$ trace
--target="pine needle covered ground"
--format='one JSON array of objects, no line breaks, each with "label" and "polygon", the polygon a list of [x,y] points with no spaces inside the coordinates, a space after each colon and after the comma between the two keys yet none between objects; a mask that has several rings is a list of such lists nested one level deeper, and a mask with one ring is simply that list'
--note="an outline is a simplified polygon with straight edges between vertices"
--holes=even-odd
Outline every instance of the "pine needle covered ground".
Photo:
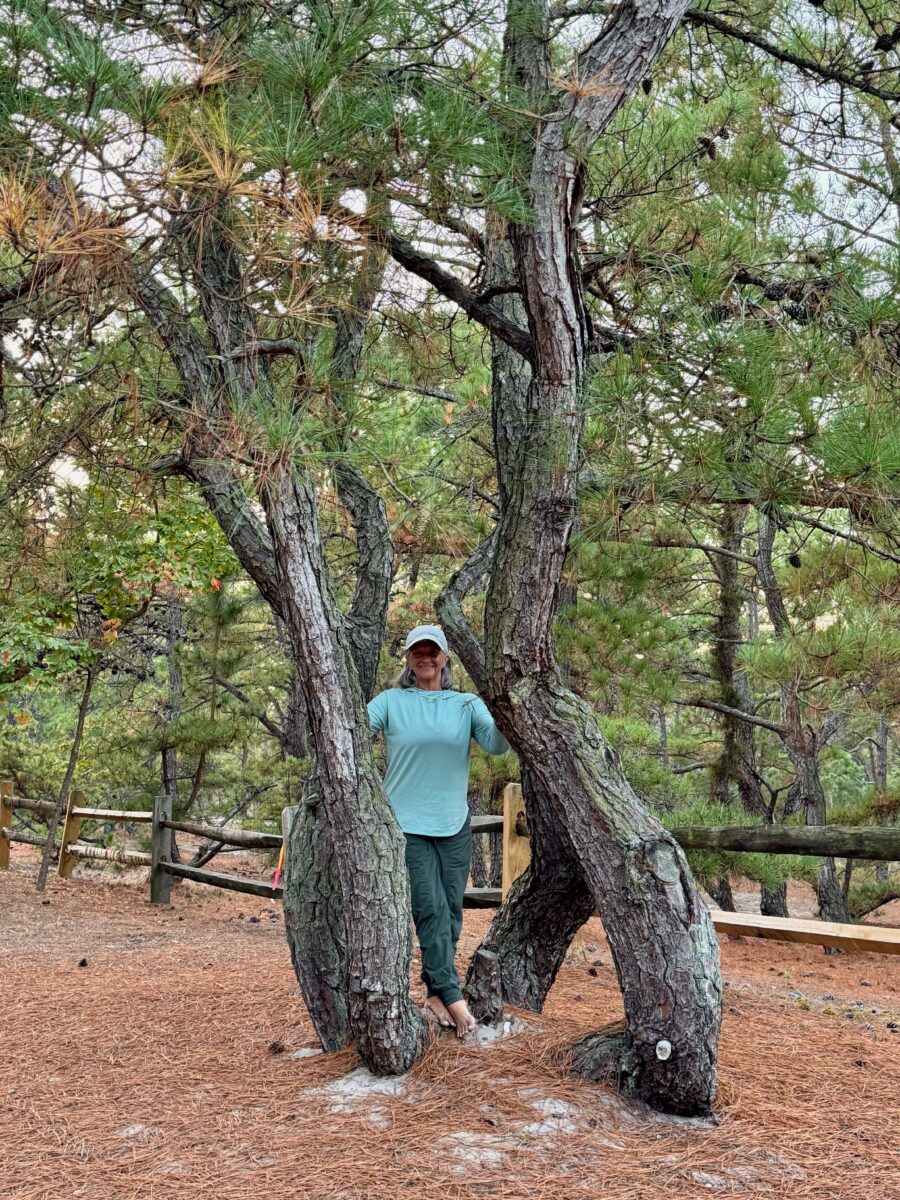
[{"label": "pine needle covered ground", "polygon": [[[900,962],[874,955],[826,957],[818,947],[723,941],[726,992],[717,1125],[664,1119],[622,1102],[612,1092],[565,1076],[564,1047],[574,1034],[596,1028],[621,1013],[609,953],[597,921],[581,931],[541,1018],[527,1017],[510,1037],[470,1047],[442,1035],[406,1079],[374,1081],[357,1068],[353,1052],[321,1056],[297,993],[278,907],[265,901],[183,885],[169,908],[151,909],[142,872],[55,880],[43,898],[33,890],[36,861],[30,849],[15,847],[11,871],[0,874],[3,1154],[0,1193],[9,1200],[86,1196],[89,1200],[235,1200],[251,1197],[327,1200],[517,1200],[579,1198],[618,1200],[686,1200],[713,1195],[790,1196],[794,1200],[898,1200],[900,1187]],[[470,952],[491,914],[467,912],[462,950]]]}]

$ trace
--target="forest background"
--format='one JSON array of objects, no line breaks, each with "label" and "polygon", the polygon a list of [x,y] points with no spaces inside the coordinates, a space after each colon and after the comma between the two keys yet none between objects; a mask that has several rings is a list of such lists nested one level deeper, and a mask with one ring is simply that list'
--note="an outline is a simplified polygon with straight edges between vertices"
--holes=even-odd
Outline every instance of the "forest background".
[{"label": "forest background", "polygon": [[[342,463],[360,474],[385,505],[393,546],[393,576],[379,682],[392,680],[406,629],[435,617],[435,600],[455,568],[490,531],[499,504],[491,424],[491,356],[484,330],[400,264],[371,228],[387,212],[395,232],[486,302],[504,291],[485,282],[486,213],[525,220],[518,138],[525,110],[498,100],[500,27],[473,4],[264,5],[136,8],[14,1],[2,7],[0,235],[0,486],[4,515],[0,539],[0,774],[27,796],[56,799],[69,772],[93,805],[144,808],[158,790],[174,791],[177,815],[265,823],[300,798],[306,763],[284,629],[241,566],[184,462],[183,441],[192,419],[144,313],[116,292],[116,262],[124,247],[158,266],[188,310],[204,303],[176,271],[186,196],[228,199],[273,390],[245,394],[228,416],[227,438],[249,497],[281,453],[298,455],[314,479],[322,541],[339,603],[349,611],[357,581],[357,529],[337,479]],[[896,821],[900,803],[896,742],[900,668],[900,399],[900,24],[890,4],[826,3],[693,8],[683,27],[590,155],[578,254],[599,349],[587,378],[577,529],[570,543],[555,636],[569,686],[591,703],[633,786],[667,825],[802,820],[866,824]],[[772,856],[691,854],[691,866],[724,908],[735,876],[760,880],[766,911],[784,912],[787,877],[827,886],[815,861]],[[897,891],[885,867],[845,864],[829,912],[860,914]],[[513,755],[491,761],[476,752],[472,805],[486,812],[518,769]],[[552,17],[560,46],[577,44],[605,5],[559,5]],[[361,277],[370,309],[352,371],[333,354],[340,328],[361,306]]]}]

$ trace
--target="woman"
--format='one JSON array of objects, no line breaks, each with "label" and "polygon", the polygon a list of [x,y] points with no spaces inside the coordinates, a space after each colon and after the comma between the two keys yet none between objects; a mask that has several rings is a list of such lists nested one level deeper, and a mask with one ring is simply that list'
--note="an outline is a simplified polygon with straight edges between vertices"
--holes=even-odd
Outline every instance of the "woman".
[{"label": "woman", "polygon": [[472,838],[467,801],[470,743],[472,736],[490,754],[502,754],[510,749],[480,697],[452,689],[447,640],[440,627],[425,624],[412,630],[405,641],[406,665],[395,686],[380,693],[368,705],[370,730],[385,736],[388,758],[384,785],[406,840],[406,861],[410,877],[412,912],[422,957],[422,977],[427,993],[425,1006],[447,1029],[454,1026],[461,1039],[477,1025],[465,1002],[455,967],[455,952],[462,926],[462,904],[470,867]]}]

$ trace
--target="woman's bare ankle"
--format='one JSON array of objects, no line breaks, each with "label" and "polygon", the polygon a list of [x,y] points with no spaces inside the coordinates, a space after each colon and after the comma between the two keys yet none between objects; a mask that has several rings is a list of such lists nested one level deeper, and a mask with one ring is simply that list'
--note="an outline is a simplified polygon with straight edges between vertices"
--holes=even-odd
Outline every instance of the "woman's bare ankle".
[{"label": "woman's bare ankle", "polygon": [[458,1037],[463,1038],[477,1027],[477,1023],[464,998],[447,1005],[447,1009],[456,1027]]},{"label": "woman's bare ankle", "polygon": [[439,996],[434,995],[427,998],[424,1005],[425,1009],[433,1014],[437,1019],[440,1025],[445,1028],[452,1028],[455,1024],[454,1018],[447,1007]]}]

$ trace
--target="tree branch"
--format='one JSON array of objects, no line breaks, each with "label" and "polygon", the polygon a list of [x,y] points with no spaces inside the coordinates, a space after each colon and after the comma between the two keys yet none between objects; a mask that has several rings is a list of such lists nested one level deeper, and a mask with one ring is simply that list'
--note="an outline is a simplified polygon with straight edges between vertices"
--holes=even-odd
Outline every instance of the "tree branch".
[{"label": "tree branch", "polygon": [[[697,8],[688,8],[684,17],[685,24],[712,29],[728,37],[753,46],[779,61],[793,66],[826,81],[850,87],[860,92],[888,101],[900,101],[900,92],[883,89],[872,83],[863,75],[851,75],[846,72],[786,50],[753,31],[741,29],[708,10]],[[583,3],[563,4],[556,5],[551,11],[551,19],[563,21],[591,15],[608,16],[615,5],[599,0],[587,0]]]},{"label": "tree branch", "polygon": [[498,529],[496,525],[490,535],[475,549],[466,562],[452,577],[436,600],[436,609],[447,632],[451,644],[480,692],[486,692],[488,683],[483,643],[462,613],[462,604],[466,596],[481,582],[491,563],[496,547]]},{"label": "tree branch", "polygon": [[284,733],[280,726],[263,713],[255,709],[250,699],[243,690],[229,681],[214,675],[213,679],[215,683],[242,703],[253,710],[254,714],[266,730],[281,743]]},{"label": "tree branch", "polygon": [[900,555],[894,554],[888,551],[880,549],[863,538],[850,532],[846,532],[824,524],[816,519],[792,511],[789,515],[790,520],[799,522],[860,546],[872,554],[896,563],[900,563]]},{"label": "tree branch", "polygon": [[868,81],[864,75],[851,75],[841,69],[828,66],[783,49],[754,32],[740,29],[711,12],[691,7],[685,15],[686,23],[713,29],[729,37],[758,48],[778,61],[795,66],[800,70],[813,74],[826,81],[842,85],[883,100],[895,102],[900,100],[900,92],[883,89]]},{"label": "tree branch", "polygon": [[458,402],[461,398],[459,394],[440,389],[421,385],[390,380],[375,375],[372,380],[377,386],[396,391],[404,391],[452,403]]},{"label": "tree branch", "polygon": [[[531,363],[534,354],[530,333],[508,319],[502,312],[459,278],[442,268],[432,259],[420,252],[409,242],[390,230],[367,221],[363,227],[376,242],[386,248],[397,263],[432,285],[440,294],[453,301],[471,318],[502,339]],[[354,222],[359,227],[360,220],[358,214],[352,214]]]},{"label": "tree branch", "polygon": [[785,733],[784,727],[780,724],[765,719],[739,709],[701,698],[679,700],[678,704],[706,709],[734,717],[747,723],[762,727],[781,735]]}]

